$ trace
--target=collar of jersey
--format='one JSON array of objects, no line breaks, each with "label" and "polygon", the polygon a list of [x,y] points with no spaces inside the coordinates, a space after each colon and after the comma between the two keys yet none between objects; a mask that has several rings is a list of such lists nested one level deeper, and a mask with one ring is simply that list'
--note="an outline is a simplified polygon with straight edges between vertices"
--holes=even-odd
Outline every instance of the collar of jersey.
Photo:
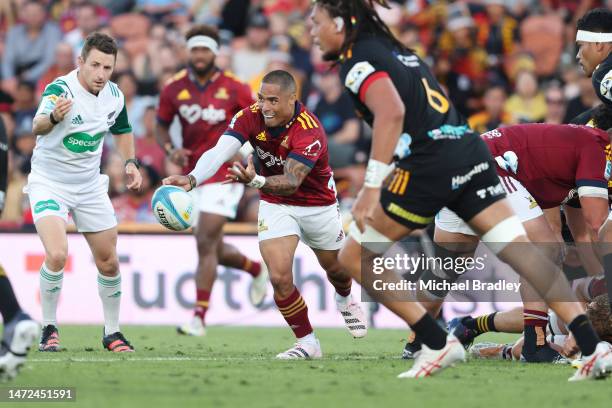
[{"label": "collar of jersey", "polygon": [[287,124],[275,127],[269,128],[271,127],[267,127],[267,129],[270,134],[273,138],[276,138],[283,134],[283,132],[284,132],[289,129],[296,119],[299,114],[301,113],[301,109],[302,107],[300,102],[296,100],[295,105],[295,111],[294,115],[291,119]]},{"label": "collar of jersey", "polygon": [[202,85],[197,79],[191,68],[188,67],[187,70],[190,81],[201,91],[203,91],[212,83],[218,78],[221,72],[218,68],[215,68],[215,72],[216,71],[206,83]]}]

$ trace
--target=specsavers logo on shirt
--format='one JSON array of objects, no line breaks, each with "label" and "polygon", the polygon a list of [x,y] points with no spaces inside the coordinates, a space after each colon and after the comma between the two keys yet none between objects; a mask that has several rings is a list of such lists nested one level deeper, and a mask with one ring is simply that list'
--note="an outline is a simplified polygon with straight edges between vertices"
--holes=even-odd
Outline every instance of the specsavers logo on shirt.
[{"label": "specsavers logo on shirt", "polygon": [[104,137],[105,132],[101,132],[94,135],[93,136],[83,132],[79,132],[77,133],[69,134],[63,139],[63,143],[66,148],[72,152],[77,153],[81,153],[89,151],[93,152],[97,150]]}]

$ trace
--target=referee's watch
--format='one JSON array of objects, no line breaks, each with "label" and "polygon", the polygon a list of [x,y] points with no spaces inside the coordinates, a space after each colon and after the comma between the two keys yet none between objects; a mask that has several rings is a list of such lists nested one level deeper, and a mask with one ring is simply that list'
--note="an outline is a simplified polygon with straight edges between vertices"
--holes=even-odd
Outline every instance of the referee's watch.
[{"label": "referee's watch", "polygon": [[129,163],[133,163],[135,165],[137,169],[140,169],[141,166],[139,160],[136,158],[130,158],[126,160],[124,164],[124,167],[128,165]]}]

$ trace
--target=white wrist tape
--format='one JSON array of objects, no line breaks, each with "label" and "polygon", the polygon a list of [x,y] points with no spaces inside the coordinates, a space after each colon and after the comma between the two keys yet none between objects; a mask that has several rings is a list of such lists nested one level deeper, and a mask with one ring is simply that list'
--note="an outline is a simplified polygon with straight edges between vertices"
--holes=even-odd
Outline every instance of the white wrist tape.
[{"label": "white wrist tape", "polygon": [[578,30],[576,36],[576,41],[591,42],[591,43],[606,42],[612,42],[612,33],[607,33],[593,32],[582,30]]},{"label": "white wrist tape", "polygon": [[260,175],[256,175],[247,185],[247,186],[259,189],[263,187],[265,185],[266,179],[265,177]]},{"label": "white wrist tape", "polygon": [[364,184],[364,187],[373,188],[380,188],[384,180],[390,173],[393,170],[394,166],[372,159],[370,159],[367,166]]}]

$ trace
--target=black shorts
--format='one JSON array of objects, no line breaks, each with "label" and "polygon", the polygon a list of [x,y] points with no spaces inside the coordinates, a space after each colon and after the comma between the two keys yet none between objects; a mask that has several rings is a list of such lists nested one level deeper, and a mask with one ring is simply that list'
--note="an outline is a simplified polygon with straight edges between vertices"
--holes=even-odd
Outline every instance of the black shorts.
[{"label": "black shorts", "polygon": [[505,197],[505,192],[498,177],[495,163],[485,143],[479,138],[468,144],[458,144],[453,151],[446,149],[440,154],[430,155],[425,159],[410,157],[397,163],[395,173],[387,179],[382,189],[381,204],[386,214],[399,223],[411,229],[423,228],[432,222],[436,214],[444,207],[448,207],[466,222],[486,208]]}]

